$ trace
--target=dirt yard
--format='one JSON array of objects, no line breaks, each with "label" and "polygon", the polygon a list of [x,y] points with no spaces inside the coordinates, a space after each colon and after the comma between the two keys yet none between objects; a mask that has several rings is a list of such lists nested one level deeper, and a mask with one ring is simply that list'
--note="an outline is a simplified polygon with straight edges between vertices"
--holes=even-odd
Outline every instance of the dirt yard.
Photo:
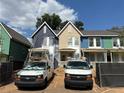
[{"label": "dirt yard", "polygon": [[82,90],[78,89],[65,89],[64,86],[64,69],[62,68],[57,68],[55,71],[55,76],[46,89],[30,89],[18,90],[16,86],[13,84],[15,83],[13,83],[0,87],[0,93],[83,93],[81,92],[86,93],[124,93],[124,88],[106,88],[108,87],[104,88],[101,88],[97,85],[96,85],[94,81],[94,85],[93,90],[81,89]]}]

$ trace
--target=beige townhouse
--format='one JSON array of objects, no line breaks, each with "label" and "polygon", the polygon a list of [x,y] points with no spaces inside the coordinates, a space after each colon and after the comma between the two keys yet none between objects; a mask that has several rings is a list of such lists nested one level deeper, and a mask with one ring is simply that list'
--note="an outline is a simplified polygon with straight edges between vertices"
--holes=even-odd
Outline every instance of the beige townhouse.
[{"label": "beige townhouse", "polygon": [[73,57],[78,58],[80,57],[80,37],[82,36],[82,32],[77,29],[79,28],[76,28],[76,27],[73,23],[69,21],[62,29],[58,34],[59,42],[59,60],[62,61],[66,61],[69,57]]}]

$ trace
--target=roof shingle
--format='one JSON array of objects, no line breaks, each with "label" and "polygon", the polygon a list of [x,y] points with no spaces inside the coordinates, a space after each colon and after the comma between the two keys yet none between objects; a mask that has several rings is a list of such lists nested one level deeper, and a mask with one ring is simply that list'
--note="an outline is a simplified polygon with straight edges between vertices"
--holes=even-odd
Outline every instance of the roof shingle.
[{"label": "roof shingle", "polygon": [[9,27],[3,23],[2,24],[6,30],[12,37],[12,39],[13,39],[25,45],[30,46],[31,46],[31,44],[28,39],[14,30]]},{"label": "roof shingle", "polygon": [[107,35],[111,36],[115,36],[120,35],[118,33],[110,31],[102,30],[96,30],[88,31],[84,30],[83,32],[82,30],[82,34],[88,36],[86,35],[93,36],[106,36],[104,35],[108,36]]}]

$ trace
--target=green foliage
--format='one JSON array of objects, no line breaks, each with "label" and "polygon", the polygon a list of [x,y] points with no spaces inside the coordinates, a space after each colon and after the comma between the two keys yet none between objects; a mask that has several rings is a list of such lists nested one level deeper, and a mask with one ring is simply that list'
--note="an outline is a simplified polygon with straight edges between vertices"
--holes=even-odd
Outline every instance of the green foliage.
[{"label": "green foliage", "polygon": [[[50,15],[46,13],[46,15],[45,13],[42,17],[41,15],[41,18],[37,18],[36,27],[37,29],[45,20],[47,22],[50,27],[54,30],[59,30],[63,28],[68,22],[67,20],[63,22],[62,21],[59,16],[54,13],[55,14]],[[80,30],[84,30],[83,26],[84,26],[83,22],[79,21],[75,21],[74,23],[76,27]]]},{"label": "green foliage", "polygon": [[80,30],[84,30],[83,26],[84,26],[83,22],[79,21],[77,21],[74,23],[76,27]]},{"label": "green foliage", "polygon": [[[84,30],[83,26],[84,26],[83,22],[79,21],[75,21],[74,24],[79,30]],[[62,29],[68,22],[69,21],[65,21],[60,24],[60,29]]]},{"label": "green foliage", "polygon": [[58,15],[54,14],[52,15],[51,16],[51,25],[53,29],[55,29],[59,28],[61,21],[62,21]]},{"label": "green foliage", "polygon": [[59,16],[55,14],[50,15],[48,14],[44,14],[44,15],[40,17],[42,18],[37,18],[36,28],[38,28],[45,20],[48,24],[48,26],[49,24],[51,28],[55,30],[57,30],[58,29],[61,22],[61,20]]},{"label": "green foliage", "polygon": [[62,29],[68,22],[69,21],[65,21],[60,24],[60,29]]}]

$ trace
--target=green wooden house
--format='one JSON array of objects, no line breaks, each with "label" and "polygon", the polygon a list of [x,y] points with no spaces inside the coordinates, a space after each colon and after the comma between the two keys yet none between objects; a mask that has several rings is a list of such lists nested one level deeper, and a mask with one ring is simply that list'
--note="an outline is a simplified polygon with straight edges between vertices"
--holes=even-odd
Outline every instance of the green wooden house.
[{"label": "green wooden house", "polygon": [[15,65],[14,66],[16,65],[18,68],[18,65],[23,65],[23,63],[25,60],[27,56],[28,50],[29,49],[31,45],[27,38],[18,33],[17,32],[6,25],[2,23],[0,23],[0,61],[3,62],[1,61],[7,62],[5,61],[10,61],[10,60],[14,62]]}]

